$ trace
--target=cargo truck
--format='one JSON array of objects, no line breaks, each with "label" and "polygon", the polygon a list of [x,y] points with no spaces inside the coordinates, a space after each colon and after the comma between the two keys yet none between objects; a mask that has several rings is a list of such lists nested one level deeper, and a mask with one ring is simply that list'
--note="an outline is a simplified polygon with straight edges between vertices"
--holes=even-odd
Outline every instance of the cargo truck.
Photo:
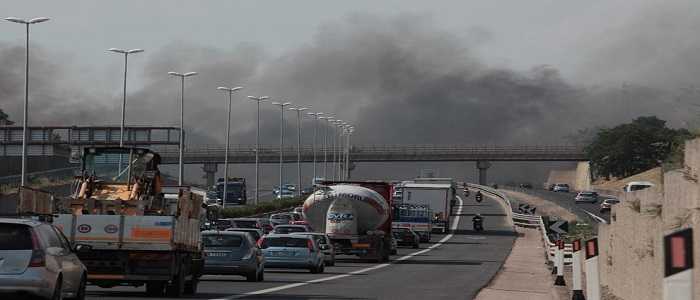
[{"label": "cargo truck", "polygon": [[203,209],[202,197],[180,186],[177,197],[164,197],[162,181],[158,168],[161,156],[147,149],[137,148],[85,148],[82,158],[82,175],[76,177],[73,194],[66,198],[42,197],[38,191],[26,189],[22,195],[17,213],[24,216],[31,215],[45,216],[68,237],[76,249],[78,256],[88,270],[88,284],[106,288],[118,286],[146,286],[147,295],[178,297],[196,292],[203,265],[202,250],[200,244],[200,228],[207,214]]},{"label": "cargo truck", "polygon": [[450,221],[451,204],[455,198],[456,188],[454,183],[422,183],[410,182],[402,185],[401,204],[420,206],[427,206],[431,211],[432,231],[445,233],[449,229]]},{"label": "cargo truck", "polygon": [[393,219],[392,228],[407,228],[412,230],[417,233],[420,237],[421,242],[429,242],[431,239],[431,234],[433,229],[433,225],[431,221],[432,211],[429,206],[423,205],[399,204],[394,204],[392,207],[392,213]]},{"label": "cargo truck", "polygon": [[379,181],[324,181],[315,192],[306,199],[303,206],[303,214],[305,219],[314,231],[326,233],[334,245],[336,252],[340,254],[351,255],[377,262],[387,262],[391,253],[392,237],[391,232],[392,228],[391,203],[392,187],[390,183]]}]

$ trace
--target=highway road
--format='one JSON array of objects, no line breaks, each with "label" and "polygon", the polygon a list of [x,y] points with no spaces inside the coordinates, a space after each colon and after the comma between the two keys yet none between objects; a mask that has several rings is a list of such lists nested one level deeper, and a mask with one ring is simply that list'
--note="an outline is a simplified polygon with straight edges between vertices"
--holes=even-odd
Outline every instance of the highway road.
[{"label": "highway road", "polygon": [[[420,249],[400,248],[398,255],[392,256],[390,263],[380,264],[368,263],[349,256],[340,256],[340,261],[333,267],[327,267],[324,274],[312,274],[307,271],[272,269],[266,270],[264,282],[246,282],[242,276],[203,276],[198,294],[180,299],[389,299],[472,299],[480,289],[487,284],[499,269],[510,252],[516,235],[507,224],[506,214],[496,200],[487,197],[480,205],[475,202],[473,196],[464,200],[460,207],[462,213],[455,213],[453,226],[455,230],[450,234],[433,235],[432,242],[421,244]],[[107,289],[88,287],[88,299],[112,300],[123,299],[137,300],[147,299],[144,288],[122,287]],[[477,211],[485,217],[485,231],[481,233],[471,232],[471,218]]]},{"label": "highway road", "polygon": [[512,188],[515,190],[539,197],[545,200],[549,200],[562,207],[565,208],[575,214],[582,220],[589,220],[593,219],[596,222],[601,221],[590,216],[592,214],[602,219],[609,223],[610,219],[610,215],[609,212],[599,213],[600,203],[607,198],[601,195],[598,202],[594,204],[590,203],[575,203],[574,198],[577,193],[571,193],[555,192],[539,189],[528,189]]}]

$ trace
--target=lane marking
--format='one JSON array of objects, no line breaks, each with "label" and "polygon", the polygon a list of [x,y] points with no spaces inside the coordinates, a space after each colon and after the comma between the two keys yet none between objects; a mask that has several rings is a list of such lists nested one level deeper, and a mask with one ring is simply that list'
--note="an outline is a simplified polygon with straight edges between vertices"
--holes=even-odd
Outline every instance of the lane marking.
[{"label": "lane marking", "polygon": [[[289,284],[250,292],[241,295],[224,298],[209,299],[212,300],[226,300],[237,299],[255,295],[266,294],[279,291],[322,282],[334,280],[360,274],[387,267],[393,264],[393,263],[385,263],[362,269],[342,274],[310,280],[302,282]],[[407,260],[417,255],[426,253],[442,245],[454,236],[454,234],[450,233],[434,244],[425,249],[405,255],[394,260],[394,262]],[[463,200],[458,196],[456,196],[460,204],[453,222],[450,228],[452,231],[456,230],[459,224],[462,211]]]}]

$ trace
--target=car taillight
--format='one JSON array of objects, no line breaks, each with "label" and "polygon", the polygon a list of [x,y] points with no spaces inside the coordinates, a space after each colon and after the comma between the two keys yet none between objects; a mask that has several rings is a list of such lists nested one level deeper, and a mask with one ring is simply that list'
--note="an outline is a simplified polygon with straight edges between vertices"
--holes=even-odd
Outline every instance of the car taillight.
[{"label": "car taillight", "polygon": [[45,254],[42,248],[35,230],[31,230],[32,248],[32,252],[30,261],[28,267],[45,267]]},{"label": "car taillight", "polygon": [[311,240],[307,240],[307,246],[310,251],[313,251],[314,250],[313,243]]}]

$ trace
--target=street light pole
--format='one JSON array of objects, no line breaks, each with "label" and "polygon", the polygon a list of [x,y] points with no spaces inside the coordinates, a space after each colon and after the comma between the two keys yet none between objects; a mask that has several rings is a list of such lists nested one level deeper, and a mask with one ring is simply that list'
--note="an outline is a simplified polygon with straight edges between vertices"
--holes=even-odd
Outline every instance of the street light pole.
[{"label": "street light pole", "polygon": [[178,185],[181,186],[183,185],[183,181],[184,165],[183,159],[184,153],[184,82],[186,77],[193,76],[199,74],[196,72],[181,73],[173,72],[168,72],[169,75],[175,76],[181,78],[181,90],[180,113],[180,124],[179,147],[179,168]]},{"label": "street light pole", "polygon": [[295,108],[290,108],[290,110],[297,112],[297,131],[298,135],[297,140],[297,174],[298,180],[297,193],[298,197],[301,197],[302,182],[301,163],[301,124],[302,112],[310,108],[304,107],[297,107]]},{"label": "street light pole", "polygon": [[321,112],[315,113],[310,112],[306,114],[309,115],[313,117],[314,119],[314,132],[312,148],[313,154],[313,176],[312,181],[315,185],[315,181],[317,177],[316,167],[317,157],[317,150],[316,146],[318,125],[318,121],[324,113]]},{"label": "street light pole", "polygon": [[345,160],[345,180],[349,180],[350,176],[349,177],[350,169],[350,149],[351,151],[350,140],[351,136],[354,131],[354,127],[352,126],[348,126],[347,131],[347,136]]},{"label": "street light pole", "polygon": [[255,159],[255,178],[256,176],[255,185],[255,195],[254,204],[257,205],[259,200],[259,150],[260,130],[259,132],[260,124],[260,102],[266,101],[270,97],[265,96],[259,97],[251,96],[247,96],[251,100],[256,101],[257,106],[256,129],[256,136]]},{"label": "street light pole", "polygon": [[332,138],[331,140],[333,127],[331,124],[335,119],[331,116],[324,117],[324,118],[327,122],[327,127],[324,136],[324,178],[325,180],[329,180],[327,169],[328,169],[328,149],[331,143],[332,143]]},{"label": "street light pole", "polygon": [[[123,93],[123,97],[121,113],[120,139],[120,147],[124,147],[125,120],[125,111],[127,99],[127,76],[128,58],[129,54],[133,54],[143,52],[143,49],[132,49],[128,50],[115,48],[109,48],[108,51],[124,55],[124,70]],[[121,168],[121,161],[120,166]]]},{"label": "street light pole", "polygon": [[42,17],[26,20],[14,17],[9,17],[4,19],[11,22],[27,25],[26,26],[26,45],[25,52],[26,50],[25,70],[25,96],[23,108],[23,133],[22,146],[21,169],[21,181],[20,186],[25,186],[26,180],[27,158],[28,155],[27,150],[27,144],[29,136],[28,133],[28,106],[29,102],[28,98],[29,88],[29,38],[30,36],[29,25],[44,22],[49,20],[50,18]]},{"label": "street light pole", "polygon": [[280,135],[280,150],[279,173],[279,194],[281,199],[283,180],[283,167],[284,163],[283,159],[284,133],[284,108],[292,103],[288,102],[283,102],[285,103],[277,102],[272,102],[273,105],[279,106],[281,110]]},{"label": "street light pole", "polygon": [[222,207],[225,208],[227,200],[228,172],[228,168],[229,146],[230,130],[231,124],[232,96],[233,92],[237,91],[242,89],[242,87],[236,87],[232,88],[224,87],[218,87],[217,90],[227,91],[229,95],[227,127],[225,143],[226,143],[225,149],[224,168],[224,182],[222,203]]},{"label": "street light pole", "polygon": [[[340,144],[340,134],[341,134],[340,130],[335,130],[333,137],[333,155],[332,162],[333,178],[334,182],[337,179],[338,169],[337,170],[338,164],[338,148]],[[336,120],[334,121],[335,125],[335,128],[339,128],[341,125],[343,121],[341,120]]]}]

